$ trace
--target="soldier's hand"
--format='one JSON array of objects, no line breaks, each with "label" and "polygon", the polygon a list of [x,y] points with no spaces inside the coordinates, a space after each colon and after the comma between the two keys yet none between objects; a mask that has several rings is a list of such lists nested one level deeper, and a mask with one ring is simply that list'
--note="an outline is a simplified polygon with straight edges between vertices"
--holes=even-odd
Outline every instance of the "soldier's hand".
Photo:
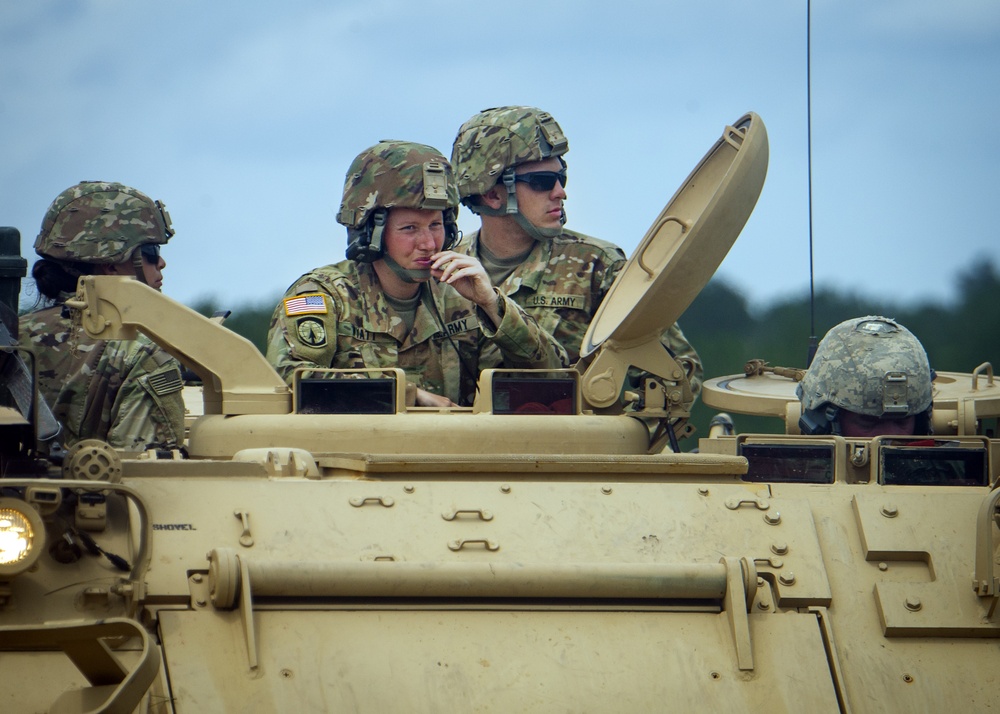
[{"label": "soldier's hand", "polygon": [[492,285],[488,275],[479,260],[474,257],[451,251],[443,251],[432,255],[431,273],[434,278],[455,288],[458,293],[481,308],[493,323],[494,327],[498,326],[502,319],[498,303],[498,295]]},{"label": "soldier's hand", "polygon": [[445,407],[456,406],[450,399],[444,396],[438,395],[420,388],[416,390],[416,405],[419,406]]},{"label": "soldier's hand", "polygon": [[484,308],[491,302],[495,303],[496,296],[489,278],[481,263],[475,257],[462,254],[452,251],[442,251],[431,256],[434,261],[431,266],[432,276],[439,281],[453,286],[459,294]]}]

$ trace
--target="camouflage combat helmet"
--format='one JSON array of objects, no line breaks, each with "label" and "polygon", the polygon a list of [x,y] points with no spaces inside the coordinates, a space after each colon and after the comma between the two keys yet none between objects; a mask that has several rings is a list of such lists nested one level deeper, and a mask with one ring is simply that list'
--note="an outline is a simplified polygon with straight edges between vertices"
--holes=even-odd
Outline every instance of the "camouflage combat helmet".
[{"label": "camouflage combat helmet", "polygon": [[932,376],[926,352],[913,334],[895,321],[881,316],[866,316],[845,321],[830,329],[819,345],[813,361],[796,390],[804,413],[799,425],[805,433],[824,433],[835,427],[837,410],[844,409],[858,414],[881,418],[927,416],[927,423],[918,426],[918,433],[927,431],[932,400]]},{"label": "camouflage combat helmet", "polygon": [[85,181],[73,186],[59,194],[49,207],[35,242],[35,250],[40,256],[54,260],[93,264],[115,264],[127,262],[137,247],[147,244],[165,244],[174,233],[169,216],[163,204],[130,187],[114,182]]},{"label": "camouflage combat helmet", "polygon": [[346,175],[342,202],[336,220],[348,229],[347,259],[362,262],[372,262],[384,256],[383,232],[389,208],[404,208],[442,210],[445,227],[444,250],[453,247],[458,239],[457,217],[459,197],[451,165],[441,153],[432,147],[418,143],[384,140],[360,153],[353,161]]},{"label": "camouflage combat helmet", "polygon": [[[536,108],[525,106],[506,106],[484,110],[471,118],[461,126],[453,145],[452,160],[458,179],[459,194],[464,204],[477,214],[492,215],[512,215],[529,234],[537,240],[558,235],[561,229],[541,229],[527,221],[518,210],[514,179],[516,165],[562,156],[568,151],[568,142],[559,125],[551,115]],[[483,205],[477,198],[501,182],[507,189],[507,203],[505,208],[495,209]]]}]

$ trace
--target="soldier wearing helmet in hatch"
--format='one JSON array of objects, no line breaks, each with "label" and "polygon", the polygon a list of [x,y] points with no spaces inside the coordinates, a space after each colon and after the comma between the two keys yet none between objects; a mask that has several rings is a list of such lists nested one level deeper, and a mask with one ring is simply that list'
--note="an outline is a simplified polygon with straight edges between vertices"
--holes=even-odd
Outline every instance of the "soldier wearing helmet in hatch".
[{"label": "soldier wearing helmet in hatch", "polygon": [[[569,364],[564,350],[514,303],[495,290],[477,259],[451,251],[459,236],[456,221],[459,200],[450,163],[436,150],[426,145],[386,140],[360,153],[348,169],[338,221],[348,229],[347,260],[306,273],[291,285],[276,309],[269,329],[267,358],[290,385],[297,368],[402,368],[417,387],[416,404],[424,406],[469,405],[472,401],[480,368],[501,366],[513,368],[558,368]],[[480,358],[485,345],[496,345],[489,362]]]},{"label": "soldier wearing helmet in hatch", "polygon": [[830,329],[818,346],[814,359],[796,390],[802,405],[801,429],[804,434],[838,434],[848,437],[871,437],[883,435],[925,435],[931,433],[932,374],[926,353],[914,335],[893,320],[878,316],[867,316],[847,320]]},{"label": "soldier wearing helmet in hatch", "polygon": [[[483,110],[461,126],[454,142],[452,157],[462,202],[481,218],[481,229],[464,238],[459,250],[479,257],[494,284],[538,321],[540,326],[560,341],[574,363],[579,357],[582,340],[598,308],[626,260],[623,251],[614,244],[565,229],[566,167],[567,139],[552,116],[534,107],[510,106]],[[693,394],[698,395],[702,373],[701,359],[675,323],[663,336],[662,343],[687,365]]]},{"label": "soldier wearing helmet in hatch", "polygon": [[80,275],[119,275],[132,277],[160,290],[165,264],[158,251],[174,233],[163,204],[121,183],[83,182],[64,191],[50,204],[34,247],[41,259],[31,269],[42,307],[19,318],[21,342],[34,351],[41,394],[63,426],[63,442],[66,447],[82,439],[98,438],[119,449],[140,450],[150,445],[173,447],[180,445],[184,437],[184,407],[181,394],[182,381],[179,363],[141,334],[136,340],[110,341],[90,339],[63,304],[74,294]]}]

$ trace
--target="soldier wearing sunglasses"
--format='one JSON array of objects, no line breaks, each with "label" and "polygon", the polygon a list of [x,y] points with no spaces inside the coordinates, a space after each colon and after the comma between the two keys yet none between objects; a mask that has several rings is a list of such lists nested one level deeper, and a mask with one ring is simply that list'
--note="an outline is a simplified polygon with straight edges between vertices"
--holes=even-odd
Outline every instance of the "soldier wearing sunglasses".
[{"label": "soldier wearing sunglasses", "polygon": [[337,221],[347,228],[347,260],[313,269],[294,282],[276,308],[269,328],[267,358],[291,385],[298,370],[310,378],[315,367],[345,369],[400,367],[416,390],[416,406],[472,405],[480,369],[501,366],[512,368],[560,368],[568,365],[566,354],[550,335],[542,330],[519,307],[492,286],[484,269],[474,257],[452,250],[459,237],[457,222],[459,199],[452,167],[434,147],[403,141],[383,141],[361,152],[348,169]]},{"label": "soldier wearing sunglasses", "polygon": [[[554,336],[575,363],[590,322],[626,260],[623,251],[614,244],[565,229],[566,214],[562,204],[566,197],[568,140],[552,116],[534,107],[510,106],[483,110],[462,125],[454,142],[452,156],[462,202],[481,218],[481,229],[464,238],[458,249],[478,257],[495,285],[533,316],[541,327]],[[675,357],[687,365],[693,393],[699,392],[703,366],[696,352],[675,323],[663,336],[663,342]]]},{"label": "soldier wearing sunglasses", "polygon": [[154,445],[170,448],[180,445],[184,437],[184,413],[180,364],[142,334],[135,340],[94,340],[75,324],[63,303],[75,294],[80,275],[119,275],[132,277],[158,290],[162,285],[165,263],[158,250],[175,233],[163,204],[123,184],[91,181],[78,184],[60,193],[49,207],[34,247],[40,257],[31,270],[39,295],[37,309],[19,318],[20,343],[34,352],[40,392],[62,426],[61,442],[66,448],[83,439],[99,438],[115,448],[136,451]]}]

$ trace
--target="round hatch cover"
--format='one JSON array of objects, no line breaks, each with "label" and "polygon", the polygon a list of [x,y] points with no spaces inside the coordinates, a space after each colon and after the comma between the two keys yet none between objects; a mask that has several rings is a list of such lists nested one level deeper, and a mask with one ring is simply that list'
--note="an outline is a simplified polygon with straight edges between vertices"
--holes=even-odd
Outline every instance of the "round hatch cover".
[{"label": "round hatch cover", "polygon": [[663,331],[676,321],[709,280],[723,260],[750,216],[763,186],[768,162],[768,143],[766,129],[759,116],[750,112],[725,129],[722,136],[702,159],[664,208],[616,279],[591,323],[581,346],[581,357],[594,353],[609,337],[622,345],[641,343],[653,337],[658,340]]}]

